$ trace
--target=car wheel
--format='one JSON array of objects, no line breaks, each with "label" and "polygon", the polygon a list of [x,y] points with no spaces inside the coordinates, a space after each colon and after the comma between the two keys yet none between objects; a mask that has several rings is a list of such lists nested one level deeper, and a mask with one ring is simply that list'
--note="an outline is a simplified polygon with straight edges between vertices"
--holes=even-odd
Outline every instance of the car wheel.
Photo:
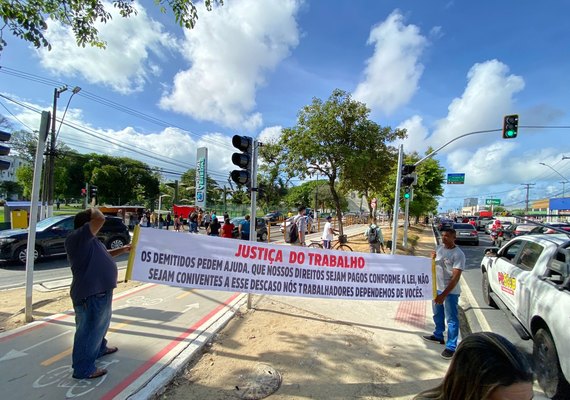
[{"label": "car wheel", "polygon": [[[27,256],[27,246],[21,246],[16,250],[14,255],[17,260],[21,263],[25,265],[26,264]],[[34,261],[37,261],[40,255],[40,251],[36,248],[34,251]]]},{"label": "car wheel", "polygon": [[566,380],[561,370],[556,348],[555,344],[550,333],[547,329],[541,328],[537,332],[533,339],[533,359],[538,383],[549,398],[556,399],[566,398],[566,394],[570,392],[570,386]]},{"label": "car wheel", "polygon": [[268,235],[266,231],[264,233],[263,231],[261,235],[260,236],[260,241],[265,242],[267,241]]},{"label": "car wheel", "polygon": [[483,297],[486,304],[494,308],[498,308],[497,305],[491,296],[492,290],[489,282],[488,275],[486,271],[484,271],[482,275],[482,287]]},{"label": "car wheel", "polygon": [[122,238],[118,237],[114,238],[113,238],[108,242],[107,247],[109,249],[116,249],[122,247],[126,245],[126,241]]}]

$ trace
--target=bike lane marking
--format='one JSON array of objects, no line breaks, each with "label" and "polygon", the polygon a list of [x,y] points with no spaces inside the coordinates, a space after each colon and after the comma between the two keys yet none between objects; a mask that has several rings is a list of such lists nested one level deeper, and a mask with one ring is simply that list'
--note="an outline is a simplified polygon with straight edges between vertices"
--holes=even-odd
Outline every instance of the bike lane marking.
[{"label": "bike lane marking", "polygon": [[[41,328],[48,324],[74,316],[74,310],[70,310],[63,313],[55,314],[38,320],[26,325],[7,332],[0,333],[0,344],[14,338]],[[132,294],[154,287],[157,284],[151,284],[149,283],[120,293],[113,297],[113,302],[114,302]]]},{"label": "bike lane marking", "polygon": [[101,400],[109,400],[113,399],[132,384],[137,379],[182,342],[208,322],[213,317],[219,312],[225,308],[241,294],[239,293],[235,293],[224,302],[225,303],[220,304],[196,323],[186,330],[164,347],[147,361],[138,368],[130,375],[128,376],[118,385],[101,397]]}]

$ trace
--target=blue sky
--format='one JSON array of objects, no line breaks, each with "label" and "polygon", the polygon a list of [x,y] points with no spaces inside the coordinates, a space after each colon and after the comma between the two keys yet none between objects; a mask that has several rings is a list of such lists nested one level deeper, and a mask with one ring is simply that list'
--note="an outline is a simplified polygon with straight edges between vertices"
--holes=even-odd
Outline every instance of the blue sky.
[{"label": "blue sky", "polygon": [[[209,147],[211,173],[221,181],[232,168],[230,138],[235,133],[258,136],[261,140],[278,135],[282,127],[294,126],[298,110],[314,97],[326,99],[336,87],[348,91],[371,108],[371,118],[383,125],[408,128],[409,138],[403,141],[405,151],[425,152],[428,146],[437,147],[457,136],[475,130],[500,128],[504,114],[519,113],[521,125],[570,126],[568,99],[570,55],[567,45],[570,27],[565,20],[570,11],[570,3],[560,0],[541,3],[514,0],[465,2],[453,1],[364,1],[226,0],[224,6],[208,13],[200,6],[197,28],[188,32],[174,24],[172,14],[160,14],[151,1],[138,6],[138,16],[125,21],[118,16],[100,28],[101,37],[109,43],[106,50],[76,47],[69,31],[50,21],[48,32],[53,51],[37,50],[5,33],[8,45],[0,56],[0,93],[36,109],[50,109],[54,88],[62,83],[83,88],[72,100],[65,121],[87,129],[79,131],[63,126],[60,138],[80,152],[90,151],[129,156],[166,169],[166,180],[194,165],[196,146]],[[570,144],[568,129],[520,129],[517,140],[504,141],[499,133],[477,135],[457,141],[435,157],[452,173],[466,172],[466,185],[449,186],[439,204],[443,210],[460,206],[464,197],[501,198],[506,205],[522,206],[526,193],[521,183],[536,183],[530,194],[531,200],[562,193],[561,176],[539,163],[547,163],[569,179],[570,173]],[[12,119],[16,129],[23,123],[37,130],[38,114],[1,98],[2,107],[0,113]],[[59,118],[70,96],[69,90],[59,98]],[[130,108],[130,113],[121,112],[120,106]],[[29,74],[24,78],[14,76],[22,72]]]}]

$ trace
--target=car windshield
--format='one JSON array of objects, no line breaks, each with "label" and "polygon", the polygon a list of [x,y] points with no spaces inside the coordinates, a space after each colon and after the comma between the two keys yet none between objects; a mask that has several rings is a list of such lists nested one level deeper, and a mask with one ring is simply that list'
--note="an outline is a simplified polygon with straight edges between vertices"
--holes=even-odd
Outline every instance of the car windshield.
[{"label": "car windshield", "polygon": [[41,232],[49,228],[58,222],[62,221],[63,220],[68,217],[63,216],[65,217],[55,217],[47,218],[36,223],[36,231]]}]

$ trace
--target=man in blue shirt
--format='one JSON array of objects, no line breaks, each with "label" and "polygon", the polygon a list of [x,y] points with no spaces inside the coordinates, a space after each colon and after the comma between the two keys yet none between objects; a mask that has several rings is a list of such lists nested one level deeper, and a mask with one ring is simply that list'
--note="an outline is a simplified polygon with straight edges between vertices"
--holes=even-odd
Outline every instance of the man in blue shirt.
[{"label": "man in blue shirt", "polygon": [[111,321],[113,289],[117,286],[117,267],[112,257],[130,252],[130,245],[108,251],[98,238],[97,234],[105,222],[105,217],[100,210],[93,208],[78,213],[74,219],[74,230],[65,241],[65,247],[71,267],[73,277],[70,292],[75,312],[76,331],[74,339],[72,358],[73,377],[77,379],[90,379],[97,378],[106,374],[108,370],[95,368],[95,359],[116,352],[118,347],[107,347],[107,341],[105,337]]},{"label": "man in blue shirt", "polygon": [[246,215],[244,220],[243,220],[239,223],[238,228],[239,233],[242,240],[249,240],[250,236],[250,216]]}]

